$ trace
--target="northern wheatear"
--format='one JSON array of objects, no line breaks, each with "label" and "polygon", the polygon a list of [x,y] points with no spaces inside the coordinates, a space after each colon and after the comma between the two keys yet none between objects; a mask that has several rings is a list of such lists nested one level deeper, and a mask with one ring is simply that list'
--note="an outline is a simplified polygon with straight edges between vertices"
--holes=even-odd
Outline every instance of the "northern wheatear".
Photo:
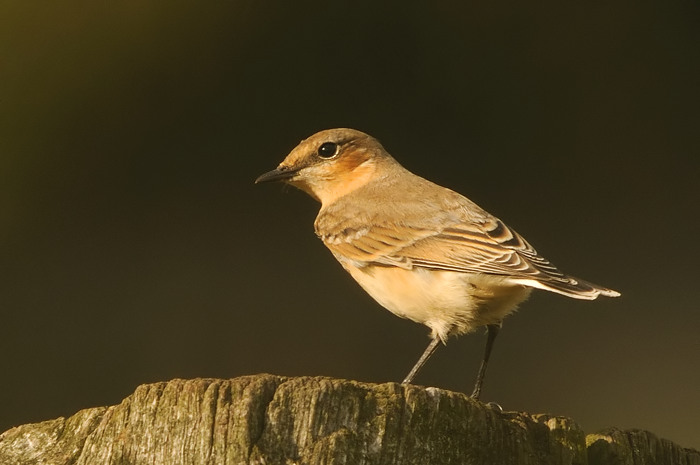
[{"label": "northern wheatear", "polygon": [[445,344],[449,336],[460,336],[484,325],[488,328],[485,352],[471,397],[479,397],[491,349],[503,319],[528,297],[533,287],[579,299],[594,300],[600,295],[616,297],[618,292],[564,274],[542,256],[518,233],[462,195],[426,180],[406,170],[371,136],[353,129],[332,129],[316,133],[296,146],[277,168],[258,177],[256,182],[284,181],[306,192],[322,204],[315,222],[315,232],[344,268],[378,303],[396,315],[429,326],[432,341],[402,383],[409,384],[441,342]]}]

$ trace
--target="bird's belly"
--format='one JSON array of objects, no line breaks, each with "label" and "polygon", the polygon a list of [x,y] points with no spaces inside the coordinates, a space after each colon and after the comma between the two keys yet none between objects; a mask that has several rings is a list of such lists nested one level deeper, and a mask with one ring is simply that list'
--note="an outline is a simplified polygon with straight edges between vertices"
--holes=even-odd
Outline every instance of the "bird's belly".
[{"label": "bird's belly", "polygon": [[398,316],[424,324],[444,341],[451,335],[464,334],[484,325],[500,323],[504,317],[516,309],[517,305],[528,297],[530,289],[523,286],[510,283],[504,278],[489,275],[464,273],[420,268],[406,269],[388,266],[369,266],[357,267],[351,264],[343,263],[344,267],[363,288],[367,292],[381,305]]}]

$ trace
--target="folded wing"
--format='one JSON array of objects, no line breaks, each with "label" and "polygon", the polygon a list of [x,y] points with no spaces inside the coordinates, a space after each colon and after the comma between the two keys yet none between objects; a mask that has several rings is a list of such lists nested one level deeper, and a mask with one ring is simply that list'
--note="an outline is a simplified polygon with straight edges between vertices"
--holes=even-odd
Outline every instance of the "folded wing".
[{"label": "folded wing", "polygon": [[618,296],[617,292],[564,274],[534,249],[527,241],[497,218],[486,214],[476,222],[472,217],[467,221],[457,215],[451,215],[452,221],[419,221],[389,224],[365,224],[360,227],[344,229],[320,236],[329,249],[341,260],[351,260],[358,265],[396,266],[410,269],[414,267],[469,273],[481,273],[506,277],[513,283],[547,290],[575,298],[593,300],[599,295]]}]

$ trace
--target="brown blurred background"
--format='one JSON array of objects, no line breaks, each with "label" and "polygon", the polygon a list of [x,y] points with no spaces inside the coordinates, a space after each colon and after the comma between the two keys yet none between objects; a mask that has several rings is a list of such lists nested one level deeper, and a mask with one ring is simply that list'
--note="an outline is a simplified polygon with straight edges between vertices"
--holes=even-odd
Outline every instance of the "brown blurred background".
[{"label": "brown blurred background", "polygon": [[[427,329],[383,311],[350,279],[313,234],[312,223],[319,206],[302,193],[277,186],[254,186],[255,176],[276,166],[299,140],[322,128],[348,126],[374,134],[408,169],[465,194],[515,228],[564,271],[622,291],[623,298],[581,302],[540,292],[506,322],[496,345],[483,397],[508,409],[573,416],[588,432],[606,426],[645,428],[687,446],[700,447],[700,313],[698,309],[700,104],[700,9],[694,1],[566,3],[387,2],[179,1],[68,1],[0,2],[0,348],[2,355],[0,430],[119,401],[139,384],[181,377],[229,377],[262,372],[286,375],[325,375],[374,382],[400,381],[427,344]],[[462,391],[471,389],[485,338],[480,332],[452,342],[436,354],[416,382]]]}]

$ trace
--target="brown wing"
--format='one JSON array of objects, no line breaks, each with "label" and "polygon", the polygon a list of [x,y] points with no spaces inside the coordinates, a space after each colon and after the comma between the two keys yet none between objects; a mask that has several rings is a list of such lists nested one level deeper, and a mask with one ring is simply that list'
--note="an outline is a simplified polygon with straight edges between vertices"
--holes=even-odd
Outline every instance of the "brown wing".
[{"label": "brown wing", "polygon": [[443,227],[444,219],[440,222],[440,228],[412,226],[407,224],[368,225],[353,229],[346,229],[321,237],[328,248],[341,260],[350,260],[358,264],[396,266],[407,268],[418,267],[459,272],[492,274],[509,278],[512,282],[553,291],[575,298],[592,299],[600,294],[617,296],[616,292],[565,275],[543,257],[522,237],[495,217],[487,216],[478,221],[461,221],[449,223]]}]

